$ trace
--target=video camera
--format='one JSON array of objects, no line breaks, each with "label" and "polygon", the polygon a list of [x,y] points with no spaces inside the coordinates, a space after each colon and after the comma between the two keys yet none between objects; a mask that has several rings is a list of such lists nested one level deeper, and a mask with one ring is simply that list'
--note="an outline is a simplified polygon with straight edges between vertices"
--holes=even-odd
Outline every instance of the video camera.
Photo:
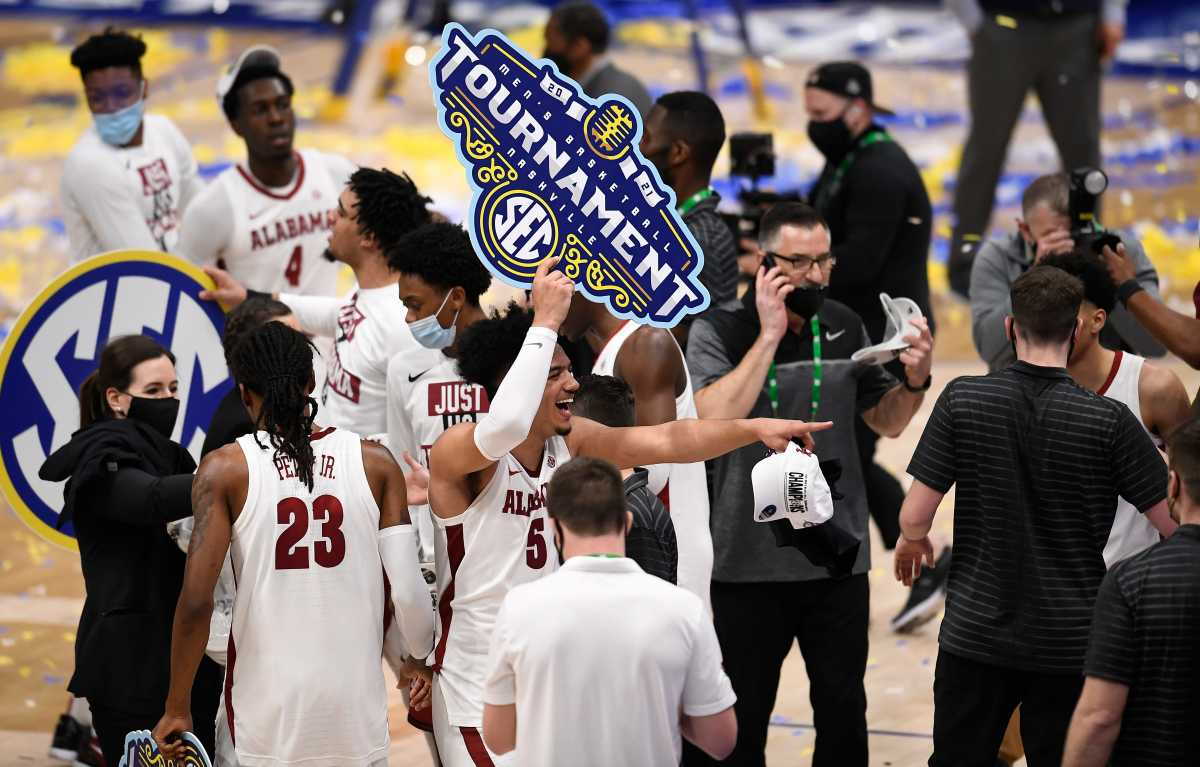
[{"label": "video camera", "polygon": [[1108,187],[1108,178],[1101,169],[1090,167],[1081,167],[1069,173],[1069,190],[1068,213],[1071,224],[1070,234],[1078,250],[1084,253],[1090,253],[1099,256],[1107,245],[1115,251],[1121,241],[1118,235],[1105,231],[1096,218],[1096,213],[1100,196]]},{"label": "video camera", "polygon": [[736,241],[743,239],[757,240],[759,222],[766,210],[776,203],[786,201],[804,201],[800,193],[778,193],[758,190],[757,185],[760,178],[774,176],[776,155],[773,150],[773,136],[769,133],[744,132],[730,135],[731,177],[750,178],[751,188],[739,191],[737,199],[741,210],[735,214],[722,214],[723,219],[730,228]]}]

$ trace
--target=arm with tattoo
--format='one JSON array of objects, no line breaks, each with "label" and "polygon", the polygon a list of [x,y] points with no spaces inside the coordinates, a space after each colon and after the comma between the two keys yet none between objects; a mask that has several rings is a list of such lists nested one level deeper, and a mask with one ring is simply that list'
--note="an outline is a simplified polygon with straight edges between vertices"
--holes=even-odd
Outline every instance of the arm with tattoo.
[{"label": "arm with tattoo", "polygon": [[176,609],[172,635],[170,686],[163,717],[154,731],[154,737],[169,755],[173,751],[170,741],[191,727],[190,707],[192,684],[208,640],[209,625],[213,608],[213,593],[230,544],[233,518],[231,498],[244,492],[247,481],[247,466],[240,449],[235,443],[210,453],[201,463],[193,482],[192,501],[195,522],[189,548],[182,589]]}]

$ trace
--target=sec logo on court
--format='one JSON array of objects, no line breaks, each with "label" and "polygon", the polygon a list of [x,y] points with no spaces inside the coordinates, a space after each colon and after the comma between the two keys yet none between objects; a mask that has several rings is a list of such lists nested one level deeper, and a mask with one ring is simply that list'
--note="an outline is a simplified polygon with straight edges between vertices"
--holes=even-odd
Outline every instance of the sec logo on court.
[{"label": "sec logo on court", "polygon": [[100,354],[109,339],[124,335],[145,333],[174,352],[179,383],[180,415],[172,436],[197,458],[213,412],[231,385],[220,344],[225,320],[217,304],[199,299],[199,292],[212,284],[202,271],[184,261],[164,254],[140,251],[120,251],[97,256],[72,267],[42,291],[18,317],[0,352],[0,455],[0,488],[18,516],[43,538],[68,548],[78,548],[69,522],[61,531],[55,528],[63,502],[63,483],[43,482],[37,473],[46,457],[67,442],[79,424],[78,390],[85,377],[97,367]]}]

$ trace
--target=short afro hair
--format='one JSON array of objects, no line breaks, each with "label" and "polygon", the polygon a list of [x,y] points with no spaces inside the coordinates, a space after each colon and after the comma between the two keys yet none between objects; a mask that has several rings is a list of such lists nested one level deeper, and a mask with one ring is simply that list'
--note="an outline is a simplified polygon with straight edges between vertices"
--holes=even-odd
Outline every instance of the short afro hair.
[{"label": "short afro hair", "polygon": [[711,97],[704,93],[696,91],[680,91],[664,94],[655,103],[666,112],[665,125],[671,140],[680,139],[691,147],[697,166],[710,173],[725,140],[725,123],[719,107]]},{"label": "short afro hair", "polygon": [[491,317],[472,324],[464,331],[458,345],[458,372],[466,382],[481,385],[487,392],[490,399],[494,398],[501,381],[519,354],[533,319],[533,313],[515,302],[509,303],[504,313],[494,312]]},{"label": "short afro hair", "polygon": [[590,44],[594,53],[601,54],[607,50],[610,40],[611,32],[609,23],[603,11],[594,3],[583,0],[569,0],[556,6],[552,12],[552,17],[557,23],[559,28],[569,42],[582,38],[586,39]]},{"label": "short afro hair", "polygon": [[1044,257],[1038,264],[1058,268],[1079,279],[1083,286],[1083,299],[1108,313],[1112,313],[1117,301],[1116,288],[1113,283],[1105,265],[1098,255],[1078,250],[1069,253],[1055,254]]},{"label": "short afro hair", "polygon": [[359,231],[375,240],[380,250],[387,254],[403,236],[432,220],[427,205],[431,202],[430,198],[422,195],[413,181],[406,173],[396,174],[385,168],[381,169],[361,167],[350,176],[348,186],[357,198],[357,212],[356,217]]},{"label": "short afro hair", "polygon": [[142,76],[141,59],[148,49],[142,38],[110,26],[101,33],[88,38],[73,50],[70,57],[70,64],[79,70],[82,78],[94,71],[111,67],[129,67],[140,80]]},{"label": "short afro hair", "polygon": [[443,222],[433,222],[422,226],[403,236],[386,251],[389,267],[394,272],[417,277],[428,284],[448,291],[457,286],[463,289],[470,304],[478,307],[480,296],[490,288],[491,275],[476,254],[468,234],[461,226]]},{"label": "short afro hair", "polygon": [[256,81],[264,79],[278,79],[289,97],[294,95],[294,85],[291,79],[278,68],[267,66],[252,66],[241,69],[229,90],[222,99],[222,109],[228,121],[232,123],[236,120],[240,112],[240,93],[244,86]]}]

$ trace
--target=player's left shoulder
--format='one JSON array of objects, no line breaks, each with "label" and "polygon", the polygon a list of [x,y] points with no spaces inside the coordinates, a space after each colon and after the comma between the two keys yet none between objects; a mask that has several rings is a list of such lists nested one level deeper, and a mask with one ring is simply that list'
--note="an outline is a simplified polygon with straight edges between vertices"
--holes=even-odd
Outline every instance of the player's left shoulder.
[{"label": "player's left shoulder", "polygon": [[304,149],[299,151],[310,172],[318,172],[323,173],[335,184],[340,188],[346,184],[350,176],[358,169],[358,165],[344,156],[315,149]]},{"label": "player's left shoulder", "polygon": [[1187,399],[1186,389],[1178,375],[1168,368],[1147,360],[1143,362],[1138,383],[1139,395],[1142,400],[1154,403],[1161,403],[1166,401],[1170,398],[1178,398]]}]

